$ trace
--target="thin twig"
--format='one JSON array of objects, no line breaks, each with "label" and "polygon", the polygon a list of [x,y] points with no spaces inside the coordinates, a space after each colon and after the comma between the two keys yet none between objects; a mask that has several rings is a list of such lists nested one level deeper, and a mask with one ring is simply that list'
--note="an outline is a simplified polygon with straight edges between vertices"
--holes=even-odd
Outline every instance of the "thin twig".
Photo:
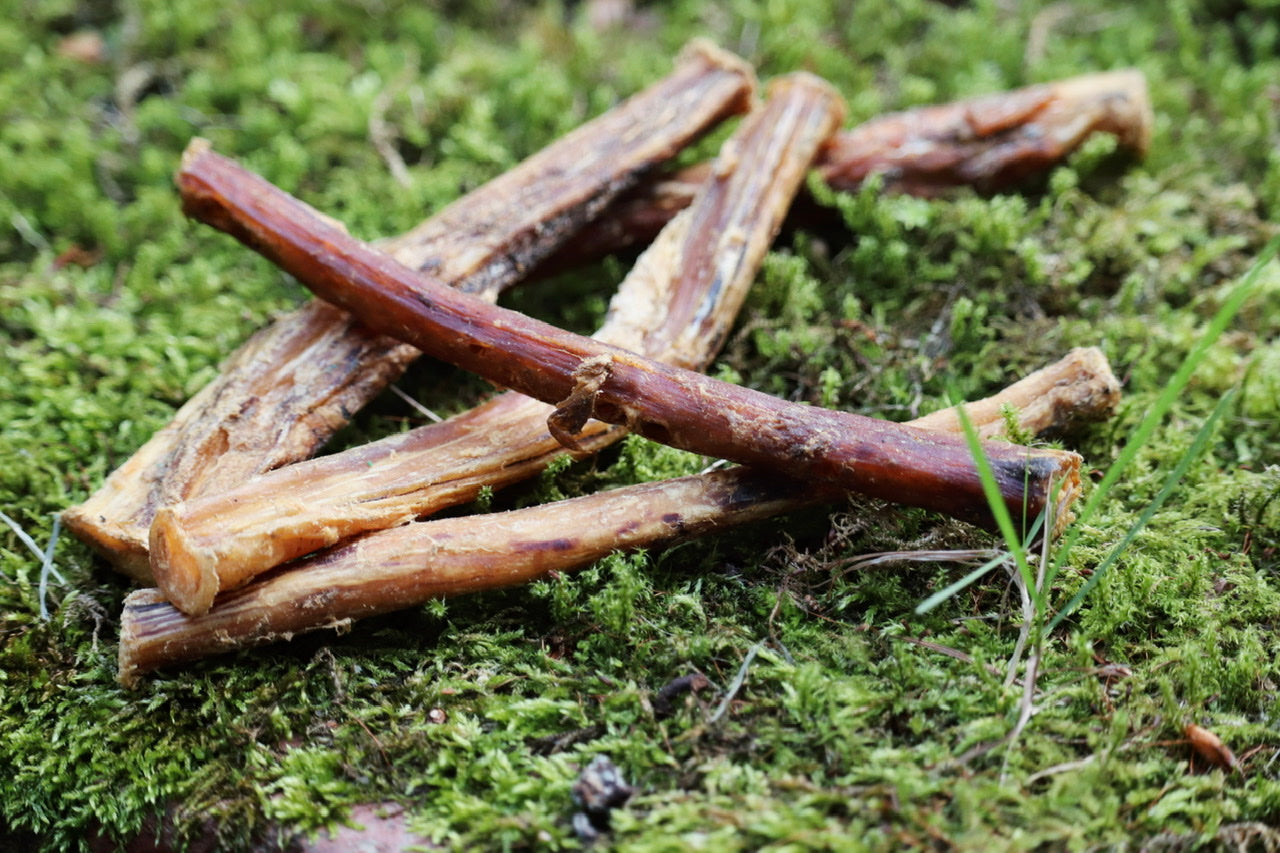
[{"label": "thin twig", "polygon": [[392,392],[416,411],[434,423],[438,423],[444,420],[441,416],[425,406],[394,384],[388,386]]},{"label": "thin twig", "polygon": [[387,113],[395,97],[413,78],[417,72],[417,61],[408,63],[394,81],[377,93],[371,106],[368,124],[368,132],[369,138],[375,149],[386,164],[394,180],[402,187],[407,189],[413,185],[405,162],[394,145],[396,132],[386,118]]},{"label": "thin twig", "polygon": [[735,676],[726,689],[724,697],[718,708],[708,719],[708,724],[714,724],[722,718],[728,710],[732,702],[744,684],[748,670],[757,655],[764,645],[763,640],[753,645],[746,654]]},{"label": "thin twig", "polygon": [[3,521],[15,534],[19,539],[37,559],[43,560],[43,551],[29,534],[14,520],[5,513],[0,512],[0,521]]},{"label": "thin twig", "polygon": [[1096,752],[1081,759],[1070,762],[1066,762],[1048,767],[1034,773],[1026,779],[1025,786],[1030,787],[1040,780],[1051,776],[1082,769],[1092,764],[1099,757]]},{"label": "thin twig", "polygon": [[0,512],[0,520],[7,525],[40,563],[41,571],[38,588],[39,613],[42,620],[47,620],[49,615],[46,603],[47,588],[49,577],[53,577],[62,585],[67,581],[53,563],[53,557],[61,530],[61,522],[59,517],[55,516],[49,540],[45,548],[41,549],[32,537],[13,519],[5,513]]},{"label": "thin twig", "polygon": [[40,616],[42,620],[47,620],[49,616],[46,600],[49,577],[56,571],[53,564],[53,558],[61,530],[61,518],[55,514],[49,541],[47,546],[42,555],[41,570],[39,585],[39,600]]}]

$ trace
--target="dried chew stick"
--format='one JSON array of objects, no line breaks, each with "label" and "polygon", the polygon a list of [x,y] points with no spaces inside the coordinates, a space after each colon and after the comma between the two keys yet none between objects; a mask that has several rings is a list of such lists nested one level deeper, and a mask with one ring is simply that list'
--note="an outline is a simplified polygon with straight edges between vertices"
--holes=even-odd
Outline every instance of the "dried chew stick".
[{"label": "dried chew stick", "polygon": [[[128,575],[149,581],[147,538],[154,512],[161,506],[198,495],[226,490],[251,476],[312,455],[356,411],[396,378],[418,353],[414,348],[369,329],[347,314],[317,299],[258,333],[223,365],[219,377],[189,401],[171,422],[130,458],[86,501],[63,512],[66,525]],[[672,74],[571,133],[513,169],[451,205],[408,234],[381,244],[400,262],[430,271],[439,279],[490,302],[648,170],[667,159],[725,117],[748,109],[755,78],[744,62],[704,42],[694,42],[682,54]]]},{"label": "dried chew stick", "polygon": [[[304,559],[219,598],[210,612],[194,617],[181,613],[155,588],[132,592],[123,604],[118,679],[131,687],[147,672],[220,653],[284,639],[305,631],[345,625],[360,618],[412,606],[434,598],[532,581],[553,570],[565,571],[580,567],[616,550],[646,548],[795,510],[817,502],[839,500],[842,492],[741,468],[673,480],[637,485],[548,505],[489,515],[424,521],[374,533]],[[1063,432],[1079,422],[1108,416],[1119,399],[1119,385],[1098,349],[1083,349],[1023,379],[993,397],[967,406],[972,419],[984,436],[998,435],[1005,426],[1003,407],[1014,406],[1019,430],[1041,433]],[[958,420],[950,409],[913,422],[936,429],[958,431]]]},{"label": "dried chew stick", "polygon": [[837,137],[817,169],[834,188],[845,189],[857,186],[872,173],[884,174],[886,187],[918,195],[932,195],[947,187],[967,185],[990,191],[1014,184],[1061,161],[1094,131],[1115,134],[1120,145],[1142,156],[1149,146],[1154,121],[1144,75],[1131,69],[1085,75],[976,98],[885,115],[865,124],[861,134]]},{"label": "dried chew stick", "polygon": [[[534,475],[565,450],[545,426],[554,408],[513,391],[460,416],[343,452],[284,467],[248,480],[240,486],[160,508],[151,529],[151,568],[157,584],[184,612],[203,613],[219,592],[234,589],[269,568],[365,531],[391,527],[473,498],[483,486],[499,487]],[[685,368],[702,370],[717,352],[818,149],[842,121],[842,104],[830,89],[803,76],[774,87],[766,104],[751,113],[724,145],[718,164],[685,214],[670,222],[621,286],[603,326],[594,338]],[[595,451],[621,437],[625,430],[592,420],[575,439],[580,449]]]},{"label": "dried chew stick", "polygon": [[[878,116],[836,135],[819,156],[816,171],[833,189],[853,191],[873,174],[883,174],[886,189],[926,197],[936,196],[956,186],[969,185],[988,192],[1004,189],[1059,164],[1093,133],[1114,134],[1120,146],[1142,157],[1149,146],[1153,117],[1145,78],[1140,71],[1132,69],[1084,75],[1003,92]],[[668,220],[688,204],[709,167],[701,164],[651,177],[621,197],[543,263],[538,271],[566,269],[639,245],[646,245]],[[802,190],[796,201],[795,220],[819,222],[832,216]]]},{"label": "dried chew stick", "polygon": [[[644,436],[686,450],[809,479],[986,524],[993,523],[974,464],[964,440],[877,419],[796,404],[647,359],[468,297],[398,264],[332,226],[304,204],[197,142],[189,148],[176,178],[187,214],[228,232],[296,276],[314,292],[354,312],[372,328],[409,340],[427,353],[545,402],[561,401],[548,423],[553,435],[570,441],[588,417],[624,425]],[[1078,454],[989,443],[986,448],[1002,498],[1018,518],[1033,518],[1051,503],[1057,513],[1048,527],[1060,529],[1080,484]]]}]

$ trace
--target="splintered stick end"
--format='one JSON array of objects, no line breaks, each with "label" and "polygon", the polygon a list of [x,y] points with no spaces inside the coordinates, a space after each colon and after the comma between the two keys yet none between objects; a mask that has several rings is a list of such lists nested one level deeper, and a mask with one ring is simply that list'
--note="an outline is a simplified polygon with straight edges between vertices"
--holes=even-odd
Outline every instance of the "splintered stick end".
[{"label": "splintered stick end", "polygon": [[1104,353],[1097,346],[1075,348],[1064,358],[1081,378],[1077,383],[1076,399],[1070,402],[1076,413],[1073,420],[1104,420],[1114,414],[1121,398],[1121,383],[1114,373]]},{"label": "splintered stick end", "polygon": [[214,568],[195,558],[177,519],[177,514],[172,506],[158,509],[150,531],[150,550],[151,568],[157,586],[174,606],[186,614],[199,615],[209,610],[220,588],[220,580]]},{"label": "splintered stick end", "polygon": [[212,150],[212,144],[208,139],[196,136],[192,138],[188,144],[181,157],[180,166],[180,170],[186,170],[197,159],[204,154]]},{"label": "splintered stick end", "polygon": [[770,98],[777,97],[788,89],[800,87],[808,88],[826,97],[831,103],[836,116],[835,124],[837,128],[845,123],[847,115],[845,99],[838,89],[826,80],[810,72],[792,72],[770,80],[766,87],[766,96]]},{"label": "splintered stick end", "polygon": [[1047,520],[1051,538],[1057,538],[1075,518],[1073,507],[1076,500],[1080,497],[1082,490],[1080,472],[1083,458],[1076,452],[1063,453],[1057,477],[1050,484],[1051,493],[1047,511],[1053,516]]},{"label": "splintered stick end", "polygon": [[1145,75],[1140,70],[1132,68],[1082,75],[1053,84],[1055,97],[1073,110],[1086,110],[1091,103],[1106,110],[1106,117],[1097,127],[1115,135],[1120,144],[1140,157],[1145,156],[1150,146],[1154,122],[1154,116]]},{"label": "splintered stick end", "polygon": [[701,61],[713,67],[719,67],[727,71],[739,74],[747,80],[749,85],[748,98],[744,100],[748,102],[756,87],[756,79],[755,70],[751,64],[734,54],[720,47],[707,38],[695,38],[685,44],[678,54],[676,64],[680,65],[692,61]]},{"label": "splintered stick end", "polygon": [[141,589],[129,593],[124,600],[121,618],[117,680],[123,686],[129,689],[136,689],[140,682],[140,678],[148,669],[137,659],[138,632],[134,617],[136,610],[164,602],[155,589]]}]

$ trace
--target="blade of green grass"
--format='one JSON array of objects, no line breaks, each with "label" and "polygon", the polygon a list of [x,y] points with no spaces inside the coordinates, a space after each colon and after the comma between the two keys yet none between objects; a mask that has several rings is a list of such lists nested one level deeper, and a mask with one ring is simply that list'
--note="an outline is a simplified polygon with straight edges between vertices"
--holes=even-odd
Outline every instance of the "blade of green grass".
[{"label": "blade of green grass", "polygon": [[1161,490],[1121,539],[1094,570],[1093,574],[1064,607],[1055,615],[1046,628],[1046,633],[1051,632],[1068,616],[1075,611],[1091,591],[1101,580],[1127,547],[1139,534],[1176,488],[1190,466],[1204,451],[1213,433],[1214,428],[1237,394],[1237,389],[1233,389],[1222,397],[1198,431],[1191,445],[1165,480]]},{"label": "blade of green grass", "polygon": [[[1036,589],[1033,575],[1029,565],[1023,537],[1019,535],[1008,508],[1001,495],[993,470],[982,446],[982,441],[963,405],[956,405],[955,409],[967,444],[974,461],[986,498],[1003,539],[1029,592],[1032,596],[1038,611],[1043,612],[1043,592]],[[950,394],[953,400],[960,399],[956,389],[952,388]]]},{"label": "blade of green grass", "polygon": [[1087,500],[1076,521],[1067,531],[1046,576],[1046,588],[1051,586],[1083,529],[1173,405],[1213,346],[1255,290],[1263,268],[1280,252],[1280,236],[1271,240],[1242,279],[1231,289],[1222,305],[1210,321],[1202,337],[1191,350],[1154,404]]}]

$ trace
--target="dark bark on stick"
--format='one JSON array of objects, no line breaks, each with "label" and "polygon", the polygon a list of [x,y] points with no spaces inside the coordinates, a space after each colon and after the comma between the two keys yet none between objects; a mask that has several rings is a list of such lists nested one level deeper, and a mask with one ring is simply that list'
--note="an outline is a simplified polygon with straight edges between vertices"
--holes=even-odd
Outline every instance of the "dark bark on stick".
[{"label": "dark bark on stick", "polygon": [[[749,469],[736,469],[636,486],[512,512],[427,521],[373,533],[285,567],[248,586],[220,596],[209,613],[187,617],[154,589],[135,591],[126,600],[122,618],[119,679],[132,687],[145,672],[215,654],[287,638],[305,631],[344,625],[360,618],[420,604],[428,599],[533,581],[551,571],[579,568],[613,551],[651,547],[796,510],[818,502],[839,500],[843,493],[837,488],[787,479]],[[1063,432],[1077,422],[1109,416],[1118,399],[1119,386],[1099,350],[1076,350],[1059,362],[1022,380],[995,396],[966,407],[983,435],[998,435],[1004,426],[1003,405],[1019,406],[1018,427],[1027,431]],[[958,430],[958,418],[950,409],[916,421],[939,430]]]},{"label": "dark bark on stick", "polygon": [[[316,301],[284,317],[256,335],[223,365],[219,378],[194,397],[173,420],[108,479],[86,502],[63,513],[73,532],[134,578],[149,579],[147,535],[154,514],[160,506],[234,487],[248,477],[309,456],[369,400],[395,379],[418,354],[415,348],[364,326],[342,311]],[[686,49],[673,74],[573,132],[500,177],[454,203],[408,234],[385,242],[381,247],[403,263],[432,271],[439,279],[490,302],[640,177],[726,117],[748,108],[754,85],[753,73],[741,60],[700,41]]]},{"label": "dark bark on stick", "polygon": [[[342,453],[281,468],[232,489],[160,508],[151,529],[151,565],[158,584],[184,612],[205,611],[217,592],[232,589],[273,566],[364,531],[389,527],[474,497],[482,486],[499,487],[532,475],[565,451],[546,428],[551,407],[511,392],[464,415]],[[841,122],[841,104],[827,86],[789,85],[750,115],[726,143],[721,157],[723,177],[707,183],[685,215],[669,224],[621,287],[597,339],[682,367],[702,370],[719,348],[818,148]],[[623,430],[593,421],[585,433],[574,429],[575,450],[595,451],[622,436]],[[591,396],[582,393],[583,419],[590,415]]]}]

